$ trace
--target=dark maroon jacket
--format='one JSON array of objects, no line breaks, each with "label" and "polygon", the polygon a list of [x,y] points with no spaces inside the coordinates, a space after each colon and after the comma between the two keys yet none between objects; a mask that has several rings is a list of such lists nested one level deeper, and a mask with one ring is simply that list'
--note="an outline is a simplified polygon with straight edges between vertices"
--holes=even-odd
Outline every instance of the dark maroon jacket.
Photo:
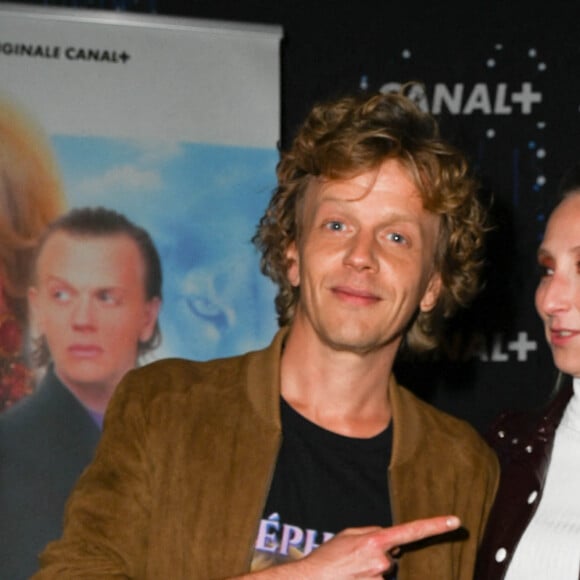
[{"label": "dark maroon jacket", "polygon": [[541,499],[552,451],[556,429],[573,392],[571,380],[566,381],[547,406],[541,412],[531,413],[504,413],[498,418],[488,436],[489,443],[497,451],[502,469],[499,489],[488,522],[479,553],[474,580],[500,580],[504,578],[518,542],[534,514]]}]

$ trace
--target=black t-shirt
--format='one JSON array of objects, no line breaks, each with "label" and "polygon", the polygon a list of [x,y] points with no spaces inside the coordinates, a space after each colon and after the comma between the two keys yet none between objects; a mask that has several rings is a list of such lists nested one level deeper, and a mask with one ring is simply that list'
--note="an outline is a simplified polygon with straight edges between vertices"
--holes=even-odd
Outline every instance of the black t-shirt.
[{"label": "black t-shirt", "polygon": [[256,570],[306,555],[322,543],[345,528],[375,525],[388,527],[392,522],[388,490],[387,472],[391,454],[392,430],[390,426],[378,435],[366,439],[346,437],[324,429],[306,419],[281,398],[282,441],[256,544],[256,550],[252,569]]}]

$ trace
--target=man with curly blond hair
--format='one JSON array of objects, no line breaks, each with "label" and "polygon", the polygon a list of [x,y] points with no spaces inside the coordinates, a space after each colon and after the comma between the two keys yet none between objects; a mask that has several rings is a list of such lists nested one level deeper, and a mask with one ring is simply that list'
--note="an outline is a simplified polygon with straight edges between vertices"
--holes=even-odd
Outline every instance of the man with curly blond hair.
[{"label": "man with curly blond hair", "polygon": [[276,304],[281,329],[268,349],[207,363],[177,360],[161,361],[127,374],[109,407],[104,434],[92,466],[84,473],[69,505],[64,537],[46,550],[39,578],[102,577],[195,579],[313,579],[396,578],[400,580],[471,580],[476,551],[497,485],[498,469],[494,455],[470,426],[425,404],[396,382],[392,369],[401,347],[423,350],[435,347],[442,319],[468,303],[477,291],[485,220],[464,156],[441,138],[436,121],[405,96],[393,93],[343,98],[314,107],[278,166],[278,185],[253,240],[262,253],[262,269],[279,287]]}]

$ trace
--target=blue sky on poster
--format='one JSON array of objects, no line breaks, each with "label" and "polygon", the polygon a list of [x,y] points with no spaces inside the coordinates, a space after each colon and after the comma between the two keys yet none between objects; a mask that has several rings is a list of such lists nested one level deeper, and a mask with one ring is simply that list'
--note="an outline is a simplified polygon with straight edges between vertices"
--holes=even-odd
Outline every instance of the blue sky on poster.
[{"label": "blue sky on poster", "polygon": [[163,343],[154,357],[179,356],[204,360],[218,356],[226,356],[261,347],[268,343],[276,329],[273,301],[275,292],[273,285],[259,271],[259,257],[250,241],[275,184],[274,168],[277,160],[276,149],[238,147],[164,141],[143,141],[58,135],[51,138],[61,169],[70,206],[99,205],[119,210],[151,233],[161,255],[164,278],[164,300],[161,316]]}]

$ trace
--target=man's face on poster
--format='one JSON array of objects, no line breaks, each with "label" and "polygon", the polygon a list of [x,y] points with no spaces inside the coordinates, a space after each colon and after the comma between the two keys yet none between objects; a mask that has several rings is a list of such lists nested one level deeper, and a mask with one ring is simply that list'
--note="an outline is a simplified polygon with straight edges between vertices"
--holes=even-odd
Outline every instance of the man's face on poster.
[{"label": "man's face on poster", "polygon": [[98,237],[78,237],[58,230],[48,238],[38,257],[36,268],[36,284],[29,292],[30,304],[36,333],[45,337],[58,376],[72,391],[90,388],[112,392],[124,374],[136,365],[139,343],[147,341],[153,334],[160,305],[159,299],[147,300],[145,290],[145,264],[136,242],[129,236],[124,234]]}]

